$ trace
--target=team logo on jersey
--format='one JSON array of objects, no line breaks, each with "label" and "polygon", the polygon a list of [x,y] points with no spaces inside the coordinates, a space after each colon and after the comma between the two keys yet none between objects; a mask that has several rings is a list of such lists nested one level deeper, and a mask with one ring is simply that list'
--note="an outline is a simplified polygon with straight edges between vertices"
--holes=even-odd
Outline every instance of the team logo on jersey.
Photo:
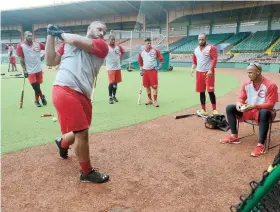
[{"label": "team logo on jersey", "polygon": [[154,58],[156,53],[154,51],[150,51],[149,53],[150,57]]},{"label": "team logo on jersey", "polygon": [[263,98],[265,98],[265,91],[264,90],[260,90],[258,93],[258,97]]},{"label": "team logo on jersey", "polygon": [[36,52],[40,52],[40,48],[39,47],[35,47],[32,49]]},{"label": "team logo on jersey", "polygon": [[120,54],[120,52],[118,48],[116,48],[115,51],[116,54]]},{"label": "team logo on jersey", "polygon": [[210,51],[209,50],[205,50],[204,53],[205,56],[209,56],[210,55]]}]

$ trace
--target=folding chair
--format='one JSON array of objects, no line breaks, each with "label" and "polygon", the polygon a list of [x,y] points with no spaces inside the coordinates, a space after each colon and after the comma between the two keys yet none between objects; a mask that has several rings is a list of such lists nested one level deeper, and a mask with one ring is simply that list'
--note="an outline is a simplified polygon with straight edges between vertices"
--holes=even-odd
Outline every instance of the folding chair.
[{"label": "folding chair", "polygon": [[[265,144],[265,150],[269,151],[269,150],[274,148],[278,146],[280,147],[280,143],[271,147],[270,146],[271,139],[272,125],[275,123],[280,123],[280,103],[278,102],[277,101],[276,109],[274,110],[277,114],[276,113],[276,118],[272,121],[271,121],[269,125],[269,129]],[[253,133],[242,137],[239,139],[242,139],[251,136],[255,134],[255,126],[259,126],[258,125],[255,121],[251,120],[247,120],[243,122],[250,125],[251,125],[253,130]],[[240,124],[238,120],[237,127],[237,131],[239,131],[239,126]],[[280,93],[278,93],[278,99],[280,102]]]}]

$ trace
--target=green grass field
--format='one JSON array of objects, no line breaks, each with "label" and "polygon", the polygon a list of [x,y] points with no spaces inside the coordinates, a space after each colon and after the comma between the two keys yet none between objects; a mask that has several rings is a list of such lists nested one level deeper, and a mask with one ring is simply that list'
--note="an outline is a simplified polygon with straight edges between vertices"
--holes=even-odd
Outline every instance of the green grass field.
[{"label": "green grass field", "polygon": [[[108,105],[108,86],[107,73],[103,70],[100,71],[93,109],[93,120],[90,132],[93,133],[116,129],[147,121],[165,115],[177,112],[194,106],[199,104],[199,96],[194,92],[195,82],[195,78],[190,77],[190,70],[183,68],[176,68],[171,72],[161,72],[159,75],[159,94],[158,101],[161,107],[155,108],[151,106],[137,105],[137,100],[140,81],[141,79],[138,71],[132,72],[123,71],[123,82],[118,85],[118,91],[117,96],[120,102],[113,105]],[[48,105],[40,108],[33,107],[34,97],[33,90],[26,79],[25,90],[23,109],[19,109],[19,103],[23,82],[23,78],[2,79],[12,74],[7,72],[7,65],[1,65],[1,72],[7,74],[2,77],[1,83],[2,121],[2,154],[17,151],[21,149],[53,142],[56,137],[60,135],[59,122],[52,122],[52,117],[40,117],[45,113],[52,113],[56,115],[51,99],[51,92],[56,73],[55,71],[44,72],[44,82],[41,87],[48,101]],[[216,77],[216,94],[219,98],[238,86],[238,80],[225,74],[218,73]],[[148,99],[143,89],[142,98],[142,103]],[[17,65],[18,69],[21,66]]]}]

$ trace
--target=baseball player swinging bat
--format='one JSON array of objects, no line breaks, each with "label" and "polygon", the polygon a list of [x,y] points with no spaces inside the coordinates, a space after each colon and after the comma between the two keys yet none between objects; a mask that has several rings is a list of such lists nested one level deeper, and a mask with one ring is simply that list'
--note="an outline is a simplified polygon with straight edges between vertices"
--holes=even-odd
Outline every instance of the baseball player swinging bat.
[{"label": "baseball player swinging bat", "polygon": [[22,108],[23,104],[24,93],[25,81],[25,76],[24,79],[22,91],[20,100],[20,104],[19,108]]},{"label": "baseball player swinging bat", "polygon": [[96,86],[97,76],[96,76],[93,83],[93,88],[91,98],[91,102],[93,102],[96,89]]}]

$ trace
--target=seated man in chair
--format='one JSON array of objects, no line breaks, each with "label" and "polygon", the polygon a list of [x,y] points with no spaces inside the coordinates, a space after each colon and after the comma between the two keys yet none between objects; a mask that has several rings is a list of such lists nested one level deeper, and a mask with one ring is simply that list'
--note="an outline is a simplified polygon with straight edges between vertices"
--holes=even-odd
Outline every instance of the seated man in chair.
[{"label": "seated man in chair", "polygon": [[242,87],[241,94],[236,104],[227,105],[226,109],[226,113],[228,121],[232,134],[220,140],[221,143],[226,144],[240,144],[240,138],[238,137],[237,122],[237,118],[240,122],[250,120],[254,121],[255,123],[259,125],[259,140],[258,144],[254,150],[252,151],[251,156],[257,157],[262,155],[265,150],[265,146],[264,146],[269,128],[270,121],[274,120],[276,113],[274,110],[275,108],[276,102],[278,102],[278,89],[276,84],[268,79],[262,75],[262,68],[260,64],[256,63],[251,63],[247,68],[247,72],[250,79],[248,82],[244,83]]}]

